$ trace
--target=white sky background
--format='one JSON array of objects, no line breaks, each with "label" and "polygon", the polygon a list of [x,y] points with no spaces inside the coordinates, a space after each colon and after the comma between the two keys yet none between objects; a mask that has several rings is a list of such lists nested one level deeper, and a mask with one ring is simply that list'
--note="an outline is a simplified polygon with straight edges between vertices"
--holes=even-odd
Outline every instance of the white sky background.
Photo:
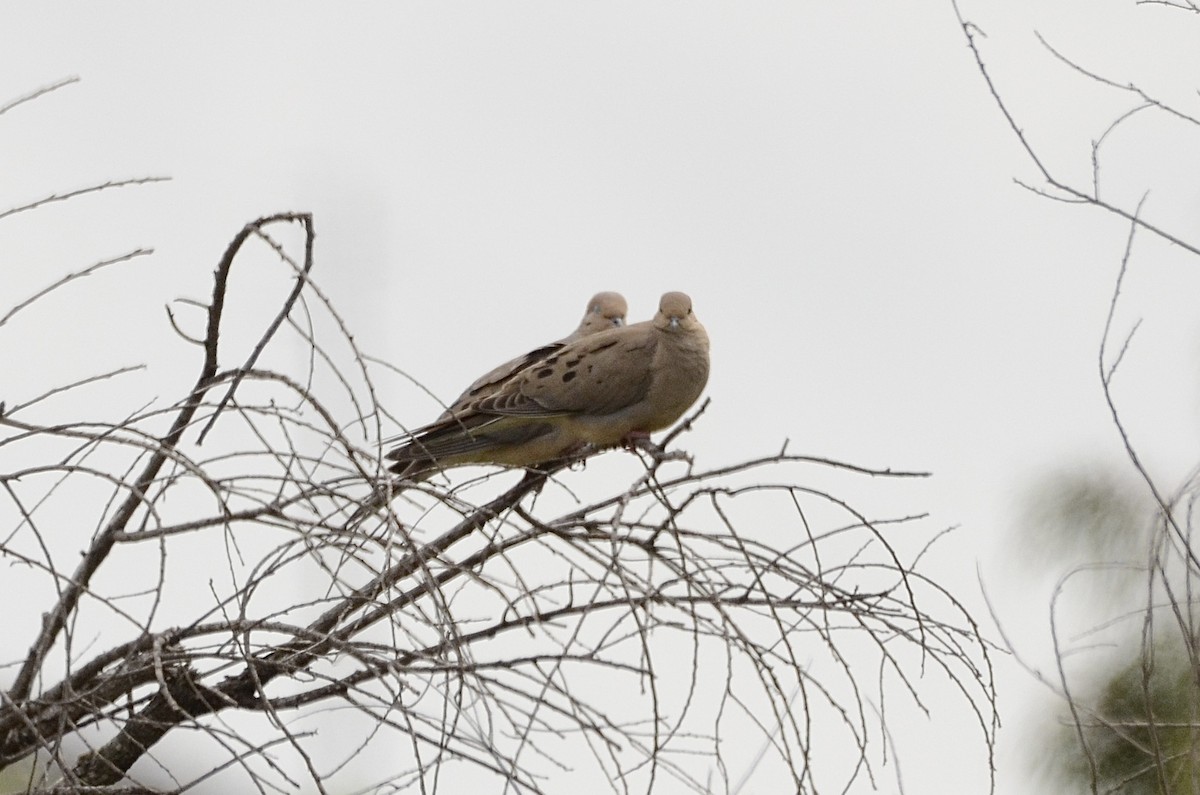
[{"label": "white sky background", "polygon": [[[1037,178],[979,78],[949,3],[538,3],[373,4],[243,3],[82,5],[8,4],[0,14],[0,100],[77,73],[83,82],[0,117],[0,209],[109,179],[168,174],[172,182],[97,195],[0,221],[0,309],[67,272],[144,245],[154,256],[84,280],[0,330],[0,399],[18,402],[69,379],[108,368],[147,361],[146,394],[162,394],[194,369],[166,325],[161,305],[178,296],[207,297],[211,271],[231,236],[253,217],[291,209],[315,213],[318,278],[366,349],[403,367],[445,400],[495,362],[568,332],[595,290],[624,291],[634,320],[650,316],[663,290],[687,290],[713,340],[712,408],[686,446],[710,464],[773,451],[788,437],[796,451],[872,466],[932,470],[937,478],[904,494],[898,512],[918,506],[959,531],[945,540],[926,568],[984,615],[975,569],[1035,659],[1045,661],[1048,581],[1029,576],[1009,553],[1024,491],[1051,467],[1121,458],[1096,379],[1096,352],[1128,227],[1110,215],[1035,198],[1011,180]],[[1035,29],[1068,56],[1123,83],[1131,80],[1196,113],[1197,20],[1179,11],[1124,2],[966,2],[962,10],[985,29],[984,56],[1031,139],[1067,177],[1087,184],[1090,142],[1132,102],[1069,71],[1037,45]],[[1169,488],[1195,464],[1199,263],[1145,236],[1138,240],[1119,327],[1145,316],[1117,392],[1144,459]],[[1147,214],[1196,241],[1200,194],[1195,127],[1134,121],[1109,141],[1105,188],[1131,206],[1150,187]],[[961,701],[948,699],[932,720],[905,725],[898,742],[909,792],[981,792],[988,782],[976,734],[946,759]],[[1000,793],[1030,792],[1021,764],[1038,690],[1010,664],[1002,663]],[[407,393],[391,410],[415,426],[437,415],[434,403]]]}]

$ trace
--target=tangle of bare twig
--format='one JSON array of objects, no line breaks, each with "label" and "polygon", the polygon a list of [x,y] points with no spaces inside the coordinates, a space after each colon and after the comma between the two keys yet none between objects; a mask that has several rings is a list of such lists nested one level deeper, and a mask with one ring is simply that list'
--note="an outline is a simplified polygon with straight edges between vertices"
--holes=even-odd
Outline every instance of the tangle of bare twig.
[{"label": "tangle of bare twig", "polygon": [[[589,477],[561,461],[502,487],[496,470],[464,490],[425,483],[377,502],[378,453],[358,449],[345,429],[384,426],[375,379],[393,371],[363,352],[316,283],[313,218],[305,213],[278,213],[246,224],[218,260],[201,335],[170,315],[185,355],[200,348],[195,379],[164,406],[134,395],[115,420],[71,413],[73,400],[134,368],[78,376],[40,396],[11,395],[0,421],[0,558],[19,578],[0,579],[9,610],[43,616],[22,649],[0,663],[11,683],[0,692],[0,770],[26,763],[27,793],[139,793],[188,790],[461,791],[468,785],[522,794],[587,789],[736,791],[747,779],[796,792],[841,791],[857,779],[876,782],[887,764],[885,702],[906,699],[923,711],[929,686],[952,688],[975,718],[989,762],[997,721],[989,649],[964,606],[916,566],[931,539],[922,516],[870,517],[824,485],[833,478],[848,488],[924,473],[880,470],[785,452],[712,465],[675,447],[708,404],[683,421],[658,448],[641,450],[642,470],[598,497],[572,497],[570,486]],[[252,306],[262,332],[251,345],[230,335],[229,276],[259,242],[292,283],[282,301]],[[287,344],[309,351],[304,366],[274,352]],[[81,274],[73,274],[29,300],[38,301]],[[187,764],[179,762],[177,737],[187,737]]]}]

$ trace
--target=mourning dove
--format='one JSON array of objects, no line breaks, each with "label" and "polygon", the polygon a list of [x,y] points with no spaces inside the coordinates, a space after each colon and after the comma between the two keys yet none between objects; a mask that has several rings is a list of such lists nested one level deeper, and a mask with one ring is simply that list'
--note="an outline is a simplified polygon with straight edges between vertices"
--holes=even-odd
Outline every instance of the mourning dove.
[{"label": "mourning dove", "polygon": [[696,401],[706,384],[709,371],[709,342],[706,332],[693,313],[690,297],[678,291],[663,294],[657,314],[652,320],[585,336],[563,345],[547,357],[517,372],[493,391],[466,403],[462,409],[412,433],[405,443],[386,454],[392,472],[417,478],[436,469],[469,464],[531,466],[559,458],[590,444],[597,450],[630,443],[674,422]]},{"label": "mourning dove", "polygon": [[568,344],[589,335],[623,326],[627,310],[627,302],[621,294],[609,291],[596,293],[589,301],[583,317],[577,328],[567,336],[515,358],[493,369],[476,380],[439,416],[438,421],[443,420],[464,409],[470,402],[494,391],[519,372],[530,365],[548,357]]}]

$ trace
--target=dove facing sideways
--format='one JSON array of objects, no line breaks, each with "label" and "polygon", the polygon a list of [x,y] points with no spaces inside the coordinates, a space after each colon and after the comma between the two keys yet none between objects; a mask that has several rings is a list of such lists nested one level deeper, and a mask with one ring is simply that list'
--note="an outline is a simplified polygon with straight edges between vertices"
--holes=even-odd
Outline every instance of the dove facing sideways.
[{"label": "dove facing sideways", "polygon": [[590,299],[580,324],[571,334],[557,341],[538,348],[502,364],[477,379],[438,416],[438,421],[444,420],[465,409],[470,402],[493,392],[520,371],[532,364],[548,357],[569,343],[595,333],[623,326],[627,310],[627,302],[621,294],[609,291],[597,293]]},{"label": "dove facing sideways", "polygon": [[694,315],[690,298],[685,293],[671,292],[662,295],[658,312],[652,320],[591,334],[566,344],[542,360],[522,369],[493,391],[469,402],[460,410],[412,433],[405,443],[387,453],[391,471],[406,477],[419,477],[437,469],[470,464],[531,466],[559,458],[590,444],[599,450],[630,442],[671,425],[696,401],[706,384],[709,372],[709,343],[706,331]]}]

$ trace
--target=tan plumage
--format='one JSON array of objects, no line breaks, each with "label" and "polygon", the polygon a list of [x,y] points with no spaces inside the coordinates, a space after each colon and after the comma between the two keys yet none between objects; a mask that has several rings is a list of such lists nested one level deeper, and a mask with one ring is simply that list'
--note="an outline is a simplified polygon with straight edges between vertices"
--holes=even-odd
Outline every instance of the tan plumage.
[{"label": "tan plumage", "polygon": [[589,335],[623,326],[627,310],[627,300],[619,293],[607,291],[595,294],[589,301],[583,317],[577,328],[567,336],[515,358],[493,369],[476,380],[437,417],[439,422],[465,409],[471,402],[494,392],[516,374],[527,367],[550,356],[568,344]]},{"label": "tan plumage", "polygon": [[706,332],[693,313],[690,297],[680,292],[663,294],[658,312],[652,320],[599,332],[565,344],[543,359],[516,372],[494,390],[468,402],[459,411],[412,433],[408,441],[388,453],[392,471],[407,476],[475,462],[526,467],[549,461],[589,445],[604,450],[669,426],[695,402],[706,384],[709,371],[709,344]]}]

